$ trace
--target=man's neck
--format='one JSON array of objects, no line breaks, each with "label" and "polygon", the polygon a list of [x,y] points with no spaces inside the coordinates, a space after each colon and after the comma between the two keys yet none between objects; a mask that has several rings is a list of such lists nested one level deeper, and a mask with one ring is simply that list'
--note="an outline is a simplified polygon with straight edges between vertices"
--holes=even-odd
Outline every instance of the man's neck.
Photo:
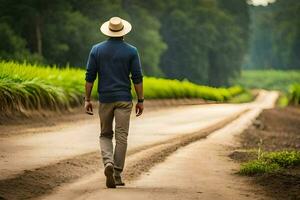
[{"label": "man's neck", "polygon": [[124,40],[124,39],[123,35],[122,37],[110,37],[109,40]]}]

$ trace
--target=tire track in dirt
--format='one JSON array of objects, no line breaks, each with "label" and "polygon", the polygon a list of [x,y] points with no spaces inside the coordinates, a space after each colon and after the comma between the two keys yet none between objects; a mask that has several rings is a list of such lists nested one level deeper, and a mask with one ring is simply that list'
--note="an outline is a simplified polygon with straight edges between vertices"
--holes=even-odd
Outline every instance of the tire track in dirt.
[{"label": "tire track in dirt", "polygon": [[[29,199],[38,197],[50,193],[57,187],[63,184],[71,182],[84,176],[99,172],[102,167],[101,160],[99,152],[91,152],[58,162],[54,164],[32,170],[27,170],[23,173],[12,178],[0,180],[0,199]],[[206,138],[209,134],[223,127],[237,118],[248,110],[245,110],[241,112],[225,119],[213,125],[194,133],[177,136],[170,139],[133,149],[129,150],[127,154],[128,158],[136,157],[139,159],[129,159],[133,161],[127,163],[127,169],[135,169],[133,170],[126,170],[123,177],[127,180],[132,180],[138,177],[143,173],[147,171],[156,164],[165,160],[165,158],[178,149],[200,139]]]}]

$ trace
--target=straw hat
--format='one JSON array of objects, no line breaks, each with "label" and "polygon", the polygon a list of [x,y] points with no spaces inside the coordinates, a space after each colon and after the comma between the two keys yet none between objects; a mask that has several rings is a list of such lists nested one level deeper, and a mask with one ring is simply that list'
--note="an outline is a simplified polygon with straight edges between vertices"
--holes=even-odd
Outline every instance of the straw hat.
[{"label": "straw hat", "polygon": [[105,35],[112,37],[120,37],[125,35],[130,32],[132,27],[130,23],[129,22],[118,17],[113,17],[108,21],[104,22],[100,28],[100,31]]}]

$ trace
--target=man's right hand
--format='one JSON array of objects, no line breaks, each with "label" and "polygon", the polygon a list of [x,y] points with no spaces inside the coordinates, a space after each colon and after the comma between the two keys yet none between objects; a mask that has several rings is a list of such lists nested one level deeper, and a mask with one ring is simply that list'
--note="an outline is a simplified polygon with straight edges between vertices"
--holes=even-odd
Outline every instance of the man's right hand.
[{"label": "man's right hand", "polygon": [[85,107],[84,105],[86,113],[90,115],[93,115],[93,106],[91,102],[89,101],[85,101]]}]

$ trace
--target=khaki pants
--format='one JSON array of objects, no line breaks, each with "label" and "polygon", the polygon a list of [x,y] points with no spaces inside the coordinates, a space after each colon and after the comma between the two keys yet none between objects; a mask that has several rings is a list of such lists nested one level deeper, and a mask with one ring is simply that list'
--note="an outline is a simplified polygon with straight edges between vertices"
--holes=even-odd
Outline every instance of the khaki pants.
[{"label": "khaki pants", "polygon": [[[125,159],[127,148],[127,139],[129,128],[130,116],[133,104],[132,102],[118,101],[120,102],[106,103],[99,103],[99,113],[101,126],[100,143],[101,152],[104,165],[108,163],[114,164],[115,172],[115,176],[119,176],[122,171],[124,167]],[[113,151],[113,145],[112,140],[114,132],[113,131],[113,119],[115,119],[115,137],[116,145]]]}]

